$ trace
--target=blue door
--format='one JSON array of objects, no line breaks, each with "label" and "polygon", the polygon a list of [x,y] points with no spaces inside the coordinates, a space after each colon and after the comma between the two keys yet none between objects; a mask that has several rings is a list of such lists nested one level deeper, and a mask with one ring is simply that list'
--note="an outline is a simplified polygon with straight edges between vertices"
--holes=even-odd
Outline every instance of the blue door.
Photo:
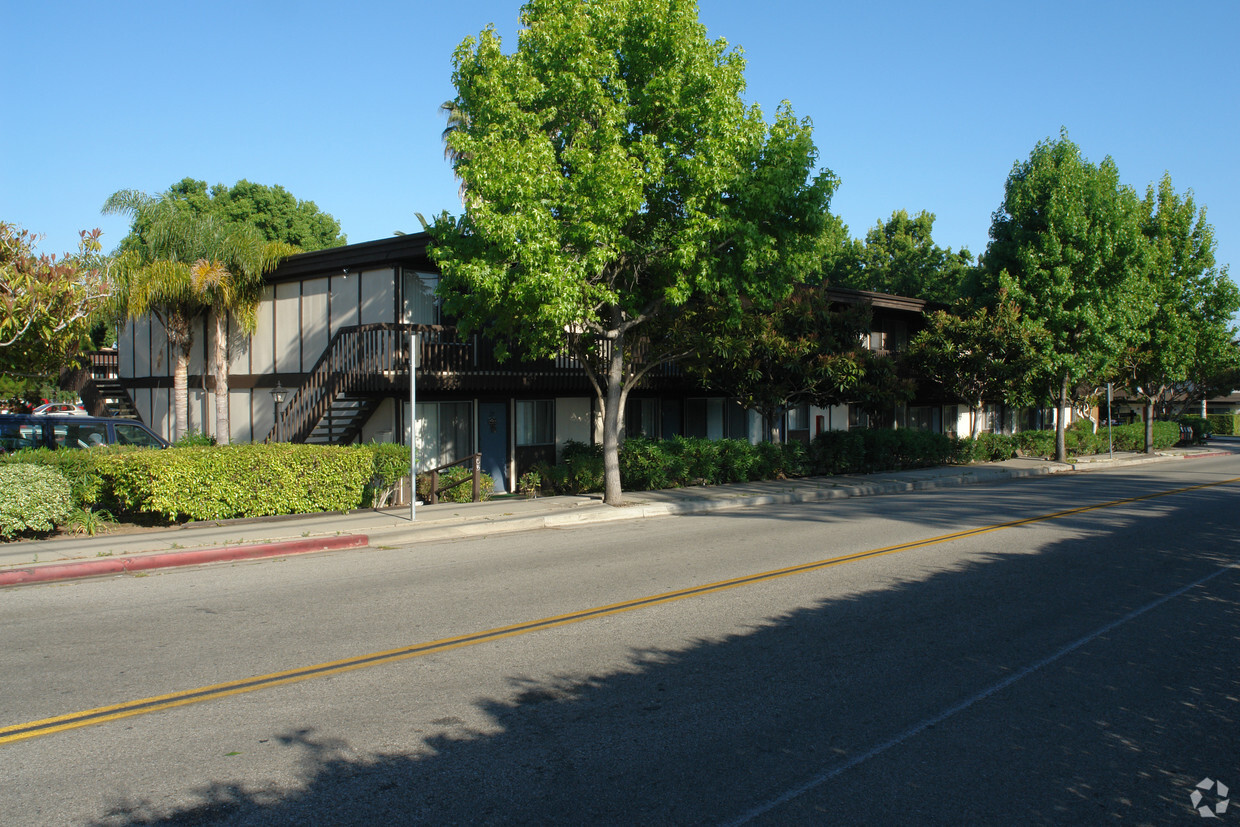
[{"label": "blue door", "polygon": [[491,476],[494,480],[496,493],[512,491],[508,478],[508,447],[507,402],[480,402],[478,406],[479,452],[481,456],[481,470]]}]

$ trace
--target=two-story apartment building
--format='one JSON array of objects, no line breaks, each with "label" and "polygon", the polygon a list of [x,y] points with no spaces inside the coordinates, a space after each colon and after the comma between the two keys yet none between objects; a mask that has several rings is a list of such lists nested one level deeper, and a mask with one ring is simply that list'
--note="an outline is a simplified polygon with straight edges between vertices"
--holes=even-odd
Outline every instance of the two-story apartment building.
[{"label": "two-story apartment building", "polygon": [[[292,256],[268,277],[254,333],[232,340],[229,388],[231,442],[274,440],[337,443],[416,440],[418,463],[423,470],[478,452],[500,490],[511,490],[512,481],[537,460],[553,460],[567,441],[600,441],[601,425],[593,390],[583,370],[570,359],[497,362],[490,344],[475,337],[460,342],[442,317],[436,293],[439,274],[427,254],[428,236],[414,234]],[[651,376],[629,396],[626,431],[664,437],[676,435],[762,439],[767,432],[757,413],[744,410],[721,389],[706,391],[673,367]],[[143,420],[166,437],[173,434],[172,355],[159,321],[148,317],[128,323],[118,344],[118,375]],[[835,302],[870,304],[874,315],[869,347],[898,351],[923,321],[924,301],[863,291],[830,289]],[[203,318],[196,325],[190,369],[189,429],[213,433],[215,383],[210,364],[212,326]],[[850,405],[825,409],[802,406],[788,412],[781,426],[785,439],[807,440],[818,432],[864,424],[864,417]],[[934,399],[893,410],[885,425],[966,432],[968,416],[949,400]],[[413,334],[417,334],[416,403],[411,400],[409,368]]]}]

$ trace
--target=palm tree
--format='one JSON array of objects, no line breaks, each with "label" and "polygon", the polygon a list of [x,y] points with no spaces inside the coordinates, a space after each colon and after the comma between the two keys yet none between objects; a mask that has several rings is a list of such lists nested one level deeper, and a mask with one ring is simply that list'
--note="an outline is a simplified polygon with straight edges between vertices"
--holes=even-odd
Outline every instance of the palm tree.
[{"label": "palm tree", "polygon": [[174,441],[186,435],[188,419],[188,368],[193,339],[193,326],[205,309],[192,284],[190,266],[182,236],[174,227],[186,216],[173,209],[168,200],[132,190],[115,192],[104,204],[103,214],[128,214],[134,227],[145,228],[135,242],[122,251],[117,260],[117,279],[120,287],[115,296],[115,312],[119,319],[134,319],[149,315],[154,316],[163,325],[175,361],[173,375]]},{"label": "palm tree", "polygon": [[244,333],[252,333],[256,327],[256,311],[261,299],[264,275],[274,269],[281,259],[297,251],[295,247],[279,241],[266,241],[256,229],[248,225],[234,224],[215,228],[221,235],[208,246],[214,255],[205,255],[194,262],[190,269],[195,292],[209,308],[214,322],[215,339],[213,357],[216,381],[216,441],[220,444],[228,444],[230,431],[229,400],[229,355],[227,321],[230,316],[236,320]]},{"label": "palm tree", "polygon": [[[439,112],[446,117],[446,125],[441,135],[444,146],[444,159],[452,164],[454,171],[461,161],[466,160],[466,156],[453,148],[450,140],[453,135],[459,131],[464,131],[469,125],[469,118],[456,99],[451,99],[443,102],[439,107]],[[466,185],[459,175],[457,177],[461,182],[458,189],[462,203],[466,203]]]},{"label": "palm tree", "polygon": [[188,369],[195,321],[209,314],[215,323],[216,419],[216,440],[222,444],[229,442],[227,319],[231,313],[245,331],[252,331],[265,273],[269,272],[282,257],[296,250],[283,242],[267,242],[255,228],[187,210],[165,194],[157,197],[130,190],[115,193],[104,205],[104,214],[125,213],[132,218],[136,239],[121,255],[117,263],[122,287],[117,296],[116,311],[120,318],[137,318],[151,313],[164,325],[175,360],[173,375],[175,439],[183,438],[188,428]]}]

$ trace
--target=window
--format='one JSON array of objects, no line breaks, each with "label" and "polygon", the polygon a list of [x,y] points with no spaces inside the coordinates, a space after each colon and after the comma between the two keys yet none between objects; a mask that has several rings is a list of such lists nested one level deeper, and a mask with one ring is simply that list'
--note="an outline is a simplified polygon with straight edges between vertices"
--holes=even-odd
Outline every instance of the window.
[{"label": "window", "polygon": [[90,423],[81,425],[54,425],[56,447],[61,448],[87,448],[106,445],[107,441],[106,423]]},{"label": "window", "polygon": [[516,401],[516,446],[551,445],[555,442],[554,413],[554,402],[550,400],[541,400],[527,401]]},{"label": "window", "polygon": [[133,445],[145,447],[161,447],[161,443],[157,438],[144,428],[135,424],[115,423],[114,428],[117,444],[124,445]]},{"label": "window", "polygon": [[402,319],[404,323],[412,324],[441,325],[439,300],[436,294],[439,279],[439,275],[402,270]]},{"label": "window", "polygon": [[941,409],[937,406],[913,406],[908,408],[907,427],[917,430],[936,432],[940,432],[942,428]]},{"label": "window", "polygon": [[789,408],[787,412],[787,426],[788,430],[807,430],[810,428],[809,411],[809,407],[807,403]]},{"label": "window", "polygon": [[416,410],[417,430],[415,449],[419,471],[424,471],[461,460],[473,453],[473,404],[469,402],[433,402],[429,403],[418,403]]},{"label": "window", "polygon": [[659,423],[660,405],[658,399],[643,398],[637,399],[630,398],[626,407],[624,428],[627,435],[634,436],[638,435],[656,438],[660,435]]}]

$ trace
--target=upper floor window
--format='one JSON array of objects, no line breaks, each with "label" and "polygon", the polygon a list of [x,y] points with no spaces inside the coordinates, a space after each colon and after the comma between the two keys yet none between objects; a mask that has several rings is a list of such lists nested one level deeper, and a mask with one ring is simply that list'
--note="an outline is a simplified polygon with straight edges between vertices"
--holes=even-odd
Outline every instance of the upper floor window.
[{"label": "upper floor window", "polygon": [[402,321],[408,324],[441,325],[440,303],[437,293],[439,278],[438,274],[416,272],[411,270],[402,270]]}]

